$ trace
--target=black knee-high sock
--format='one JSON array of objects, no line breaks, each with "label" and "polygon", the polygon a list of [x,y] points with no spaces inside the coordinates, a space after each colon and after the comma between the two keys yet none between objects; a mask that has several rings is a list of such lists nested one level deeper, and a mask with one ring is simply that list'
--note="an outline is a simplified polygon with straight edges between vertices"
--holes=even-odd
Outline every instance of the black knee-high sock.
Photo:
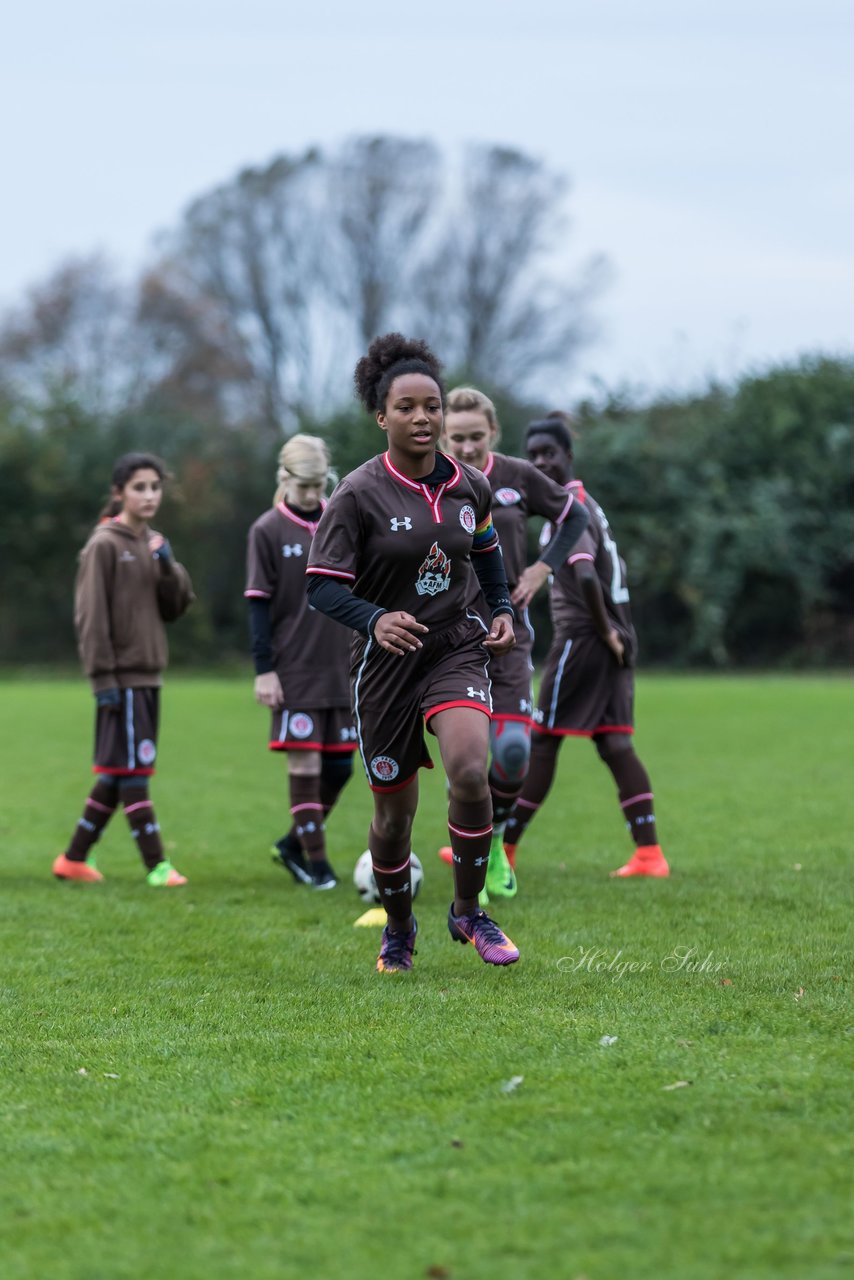
[{"label": "black knee-high sock", "polygon": [[382,904],[389,917],[389,925],[392,929],[406,927],[412,912],[412,900],[410,866],[410,833],[402,838],[390,839],[379,836],[371,823],[369,831],[369,846],[374,874]]},{"label": "black knee-high sock", "polygon": [[633,749],[629,748],[602,757],[613,775],[618,790],[619,800],[629,832],[636,846],[658,845],[658,841],[651,782],[647,771]]},{"label": "black knee-high sock", "polygon": [[99,777],[86,802],[82,816],[79,820],[66,853],[69,861],[84,862],[91,848],[98,840],[113,814],[118,802],[118,789],[115,780],[110,777]]},{"label": "black knee-high sock", "polygon": [[558,735],[534,733],[533,738],[529,770],[523,784],[521,792],[505,825],[504,837],[507,844],[515,846],[520,842],[528,826],[545,800],[554,779],[562,739]]},{"label": "black knee-high sock", "polygon": [[456,899],[475,899],[484,887],[492,832],[492,801],[490,796],[478,801],[464,801],[456,799],[452,795],[449,799],[448,825],[453,855],[453,865]]},{"label": "black knee-high sock", "polygon": [[132,785],[121,785],[121,798],[125,815],[143,861],[147,870],[151,870],[165,859],[160,830],[148,792],[147,785],[138,783],[136,779]]},{"label": "black knee-high sock", "polygon": [[496,768],[494,764],[490,771],[488,779],[492,801],[493,823],[495,829],[505,824],[522,790],[523,780],[512,782],[501,776],[496,776]]}]

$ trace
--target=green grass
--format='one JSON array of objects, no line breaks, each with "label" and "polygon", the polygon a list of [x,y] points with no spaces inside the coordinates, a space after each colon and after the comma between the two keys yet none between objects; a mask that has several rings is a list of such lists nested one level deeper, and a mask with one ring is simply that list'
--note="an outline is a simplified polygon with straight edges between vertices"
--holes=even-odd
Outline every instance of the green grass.
[{"label": "green grass", "polygon": [[[637,743],[655,784],[660,834],[674,871],[668,882],[609,881],[606,874],[630,853],[609,777],[586,742],[565,745],[557,787],[521,849],[519,898],[495,911],[523,952],[519,965],[496,972],[446,935],[449,873],[434,856],[446,836],[440,771],[425,775],[414,846],[425,864],[416,970],[396,977],[373,972],[379,932],[351,927],[361,908],[347,878],[366,841],[370,794],[358,776],[331,823],[331,857],[346,881],[330,895],[299,888],[268,860],[268,844],[286,828],[284,762],[265,753],[266,717],[251,701],[251,681],[171,679],[165,691],[160,770],[152,789],[172,861],[192,879],[184,891],[148,890],[120,816],[98,851],[108,882],[98,887],[59,885],[49,875],[50,860],[65,845],[87,789],[92,705],[82,681],[3,682],[0,1030],[2,1034],[0,1213],[3,1276],[82,1280],[320,1277],[570,1278],[601,1280],[840,1277],[853,1260],[845,1176],[853,1016],[845,1001],[854,797],[854,680],[641,678]],[[698,970],[667,966],[674,949],[690,949]]]}]

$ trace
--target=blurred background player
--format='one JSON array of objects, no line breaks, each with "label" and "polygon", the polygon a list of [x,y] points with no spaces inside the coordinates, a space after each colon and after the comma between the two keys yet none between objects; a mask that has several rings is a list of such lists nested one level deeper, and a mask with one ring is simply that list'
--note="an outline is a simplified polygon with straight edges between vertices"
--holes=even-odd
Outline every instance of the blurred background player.
[{"label": "blurred background player", "polygon": [[510,856],[548,794],[555,774],[559,750],[566,736],[592,737],[598,753],[614,777],[624,818],[636,847],[633,858],[611,874],[620,877],[639,875],[664,877],[670,872],[658,842],[650,779],[633,746],[634,700],[633,669],[637,651],[637,640],[631,617],[625,567],[603,511],[574,476],[572,437],[567,415],[557,412],[530,424],[526,432],[526,455],[538,470],[573,493],[589,512],[590,524],[566,561],[555,574],[550,599],[553,633],[534,715],[534,732],[530,770],[504,832]]},{"label": "blurred background player", "polygon": [[[491,485],[493,522],[500,541],[512,603],[516,609],[515,646],[507,655],[491,658],[489,672],[492,683],[493,712],[490,731],[491,755],[489,777],[493,806],[493,833],[482,905],[486,905],[489,895],[511,897],[517,892],[515,874],[503,848],[504,825],[520,792],[529,765],[533,697],[531,652],[534,638],[527,611],[530,600],[566,558],[589,522],[585,509],[563,485],[557,483],[527,461],[493,451],[501,436],[495,405],[483,392],[471,387],[458,387],[449,392],[441,445],[448,454],[482,472]],[[527,522],[532,515],[550,520],[553,536],[534,564],[527,567]],[[451,862],[452,852],[448,845],[438,852],[444,861]]]},{"label": "blurred background player", "polygon": [[348,672],[350,640],[345,631],[308,605],[305,588],[305,570],[312,539],[326,502],[324,496],[329,476],[329,454],[323,439],[297,433],[280,450],[273,506],[252,525],[248,534],[246,596],[249,604],[256,700],[273,711],[269,749],[287,753],[291,830],[277,842],[274,859],[289,870],[296,881],[324,891],[335,887],[337,880],[326,854],[325,820],[351,775],[356,735],[351,715]]},{"label": "blurred background player", "polygon": [[[474,945],[484,962],[504,966],[518,960],[519,950],[479,906],[492,832],[492,809],[487,776],[490,709],[488,655],[505,653],[513,646],[513,615],[498,540],[492,523],[490,486],[480,473],[438,452],[445,398],[439,363],[427,344],[390,333],[374,341],[355,369],[355,385],[361,401],[387,435],[387,452],[363,464],[340,483],[323,514],[310,552],[308,593],[312,604],[355,631],[351,672],[353,705],[361,757],[375,800],[368,842],[377,886],[388,917],[376,966],[381,973],[411,969],[417,928],[412,909],[410,866],[411,830],[418,802],[418,768],[432,766],[423,730],[436,734],[449,788],[449,829],[453,854],[455,894],[447,924],[453,940]],[[492,615],[491,628],[468,606],[473,567]]]},{"label": "blurred background player", "polygon": [[153,774],[157,750],[160,686],[168,655],[164,624],[180,617],[194,598],[188,573],[173,557],[168,540],[148,526],[160,506],[167,467],[159,458],[147,453],[128,453],[117,460],[113,469],[111,496],[98,524],[81,553],[75,593],[75,622],[82,665],[91,682],[97,704],[93,771],[98,777],[66,851],[53,861],[53,874],[60,879],[93,882],[104,880],[89,854],[120,802],[146,869],[148,884],[154,887],[177,887],[187,881],[165,858],[159,828],[148,793],[148,778]]}]

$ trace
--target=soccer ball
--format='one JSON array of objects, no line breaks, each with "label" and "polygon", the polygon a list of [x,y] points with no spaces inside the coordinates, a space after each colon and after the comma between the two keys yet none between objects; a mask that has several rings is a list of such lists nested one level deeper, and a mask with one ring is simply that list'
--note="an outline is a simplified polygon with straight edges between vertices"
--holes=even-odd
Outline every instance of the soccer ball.
[{"label": "soccer ball", "polygon": [[[354,869],[353,879],[355,887],[361,899],[369,905],[381,905],[381,899],[374,875],[370,850],[366,850],[359,858]],[[413,899],[418,895],[423,879],[423,867],[415,853],[410,853],[410,875]]]}]

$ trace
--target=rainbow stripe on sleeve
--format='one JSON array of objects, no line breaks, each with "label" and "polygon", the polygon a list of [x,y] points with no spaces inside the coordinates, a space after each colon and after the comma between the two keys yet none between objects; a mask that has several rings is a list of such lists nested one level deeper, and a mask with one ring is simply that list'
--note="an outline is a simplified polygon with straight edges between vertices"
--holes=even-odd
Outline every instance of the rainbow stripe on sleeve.
[{"label": "rainbow stripe on sleeve", "polygon": [[498,537],[494,527],[491,512],[481,523],[476,526],[473,537],[472,552],[477,553],[491,551],[498,543]]}]

